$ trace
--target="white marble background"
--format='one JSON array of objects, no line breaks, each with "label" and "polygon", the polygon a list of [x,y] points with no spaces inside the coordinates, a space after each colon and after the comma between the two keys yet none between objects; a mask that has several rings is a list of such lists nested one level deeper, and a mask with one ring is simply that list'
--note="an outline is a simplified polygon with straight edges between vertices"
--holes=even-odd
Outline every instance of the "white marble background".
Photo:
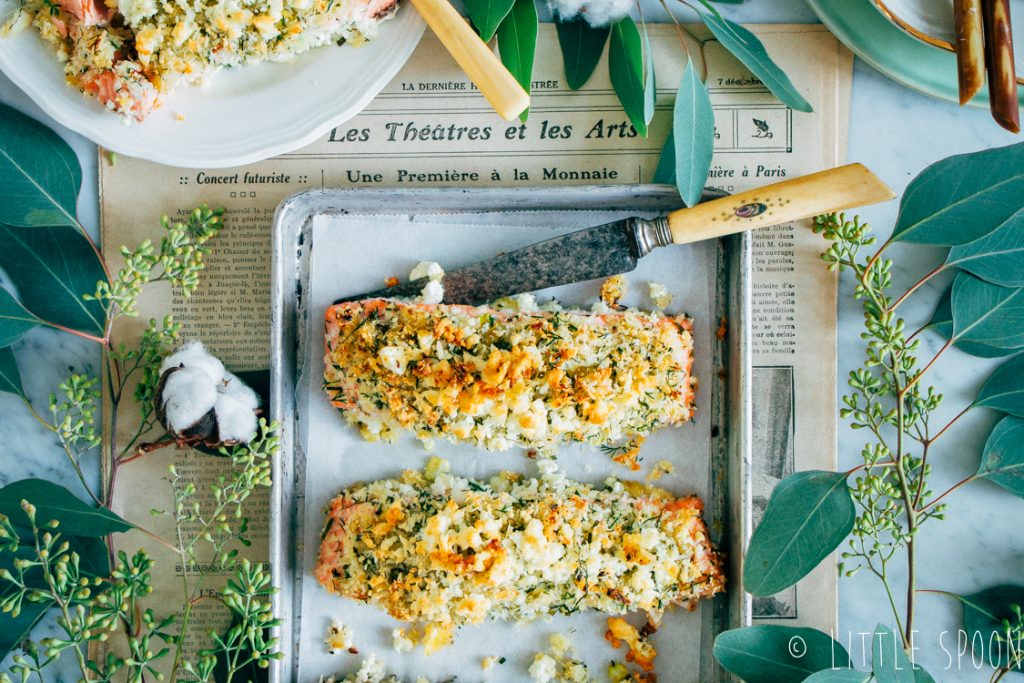
[{"label": "white marble background", "polygon": [[[996,127],[985,111],[964,109],[914,93],[890,81],[858,60],[855,69],[848,159],[865,163],[898,192],[925,166],[949,155],[1009,144],[1020,140]],[[966,594],[998,583],[1021,582],[1024,566],[1024,501],[986,482],[973,484],[950,497],[946,521],[932,523],[921,534],[918,587],[943,589]],[[75,491],[80,486],[53,438],[30,417],[16,397],[0,393],[0,484],[24,477],[42,477],[59,481]],[[27,392],[39,409],[45,409],[48,396],[70,367],[94,373],[99,360],[96,348],[62,333],[36,329],[15,346]],[[946,598],[923,595],[919,600],[917,658],[939,681],[985,682],[989,675],[973,666],[969,654],[958,657],[959,607]],[[859,662],[862,655],[861,633],[870,633],[878,621],[892,621],[884,595],[875,577],[865,573],[840,581],[840,638]],[[996,419],[993,414],[981,410],[959,422],[935,453],[933,487],[939,491],[976,470],[983,439]],[[98,230],[95,146],[49,119],[0,74],[0,99],[54,126],[78,153],[84,172],[84,190],[79,201],[79,217],[94,236]],[[971,400],[994,365],[954,351],[946,354],[931,374],[931,379],[947,396],[940,414],[950,418]],[[749,23],[815,22],[815,17],[801,0],[748,0],[743,6],[725,8],[730,18]],[[862,359],[860,307],[852,300],[849,279],[841,284],[839,342],[840,382]],[[896,280],[908,285],[940,261],[944,253],[919,249],[894,251],[899,257]],[[936,296],[948,281],[944,280],[925,287],[901,309],[911,330],[930,317]],[[858,465],[863,436],[844,425],[840,425],[840,468]],[[897,210],[895,202],[859,211],[883,237],[889,233]],[[665,17],[655,0],[643,0],[647,17]],[[937,336],[926,334],[921,356],[938,347]]]}]

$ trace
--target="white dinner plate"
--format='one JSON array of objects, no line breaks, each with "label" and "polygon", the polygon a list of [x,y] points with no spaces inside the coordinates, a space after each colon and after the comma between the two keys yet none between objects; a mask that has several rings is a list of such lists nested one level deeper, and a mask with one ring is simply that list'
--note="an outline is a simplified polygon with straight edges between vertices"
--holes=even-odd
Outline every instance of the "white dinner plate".
[{"label": "white dinner plate", "polygon": [[[237,166],[291,151],[311,143],[338,124],[359,113],[396,74],[417,46],[425,26],[415,9],[404,3],[394,18],[381,24],[378,36],[362,46],[327,46],[308,51],[289,63],[265,63],[219,72],[204,87],[181,85],[163,99],[164,104],[141,123],[124,124],[119,117],[66,84],[61,66],[32,27],[0,41],[0,70],[52,118],[107,149],[123,154],[173,166],[201,168]],[[5,16],[18,0],[0,0],[0,16]]]}]

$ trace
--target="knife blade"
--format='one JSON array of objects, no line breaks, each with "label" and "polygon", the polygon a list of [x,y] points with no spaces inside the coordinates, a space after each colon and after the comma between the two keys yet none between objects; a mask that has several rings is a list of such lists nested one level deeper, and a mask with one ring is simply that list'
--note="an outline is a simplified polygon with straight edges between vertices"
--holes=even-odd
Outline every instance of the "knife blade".
[{"label": "knife blade", "polygon": [[[883,182],[859,163],[844,166],[706,202],[653,219],[632,217],[571,232],[446,273],[441,280],[445,303],[481,305],[502,297],[554,286],[607,277],[632,271],[641,257],[658,247],[708,239],[889,199],[896,196]],[[419,295],[430,279],[421,278],[395,286],[340,299],[336,303],[376,298],[405,298]]]}]

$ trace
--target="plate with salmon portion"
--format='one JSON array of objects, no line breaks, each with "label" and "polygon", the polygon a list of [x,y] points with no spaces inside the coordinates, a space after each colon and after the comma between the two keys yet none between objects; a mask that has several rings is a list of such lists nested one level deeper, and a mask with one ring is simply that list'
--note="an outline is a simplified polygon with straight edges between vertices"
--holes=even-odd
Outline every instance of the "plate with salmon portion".
[{"label": "plate with salmon portion", "polygon": [[[285,622],[275,633],[288,657],[272,665],[271,681],[341,680],[381,666],[397,680],[581,681],[604,680],[719,681],[710,647],[716,633],[750,622],[739,566],[749,530],[749,238],[742,235],[668,249],[646,256],[633,273],[530,292],[513,292],[481,306],[445,300],[443,272],[577,229],[630,216],[660,214],[679,200],[669,187],[629,186],[514,190],[324,190],[295,195],[280,205],[275,219],[271,413],[282,425],[282,447],[272,495],[271,563],[282,587],[275,608]],[[345,299],[402,280],[423,278],[422,292],[410,298]]]},{"label": "plate with salmon portion", "polygon": [[53,119],[111,151],[179,167],[226,167],[252,162],[301,147],[361,110],[390,80],[414,50],[425,27],[416,12],[394,0],[0,0],[0,69]]}]

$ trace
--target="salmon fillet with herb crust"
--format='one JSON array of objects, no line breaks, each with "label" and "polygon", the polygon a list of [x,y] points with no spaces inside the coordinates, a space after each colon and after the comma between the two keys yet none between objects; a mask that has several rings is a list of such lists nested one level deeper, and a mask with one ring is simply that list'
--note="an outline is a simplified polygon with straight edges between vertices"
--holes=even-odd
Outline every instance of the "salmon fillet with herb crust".
[{"label": "salmon fillet with herb crust", "polygon": [[406,430],[425,440],[436,438],[468,442],[496,451],[518,446],[549,452],[562,443],[581,442],[600,445],[641,437],[660,427],[680,424],[693,418],[696,380],[692,375],[693,347],[690,318],[629,310],[609,313],[570,311],[521,313],[485,307],[436,304],[408,304],[386,298],[337,304],[327,309],[324,387],[331,401],[367,440],[389,440]]},{"label": "salmon fillet with herb crust", "polygon": [[266,61],[286,61],[316,46],[347,42],[358,45],[375,36],[378,24],[394,14],[399,0],[21,0],[21,5],[3,25],[2,34],[9,34],[33,25],[63,64],[67,84],[98,100],[106,108],[121,115],[126,122],[143,120],[179,82],[199,84],[220,69]]},{"label": "salmon fillet with herb crust", "polygon": [[449,643],[456,626],[481,623],[487,618],[528,621],[547,615],[570,614],[592,608],[615,616],[638,609],[656,623],[666,609],[680,605],[693,609],[698,601],[725,590],[720,557],[710,542],[702,515],[703,504],[698,497],[675,498],[666,491],[637,483],[610,481],[607,489],[597,489],[565,478],[551,461],[538,461],[543,475],[537,479],[506,471],[484,483],[448,475],[445,462],[434,457],[426,470],[347,489],[329,504],[314,575],[332,593],[378,606],[397,619],[417,624],[417,638],[429,653]]}]

